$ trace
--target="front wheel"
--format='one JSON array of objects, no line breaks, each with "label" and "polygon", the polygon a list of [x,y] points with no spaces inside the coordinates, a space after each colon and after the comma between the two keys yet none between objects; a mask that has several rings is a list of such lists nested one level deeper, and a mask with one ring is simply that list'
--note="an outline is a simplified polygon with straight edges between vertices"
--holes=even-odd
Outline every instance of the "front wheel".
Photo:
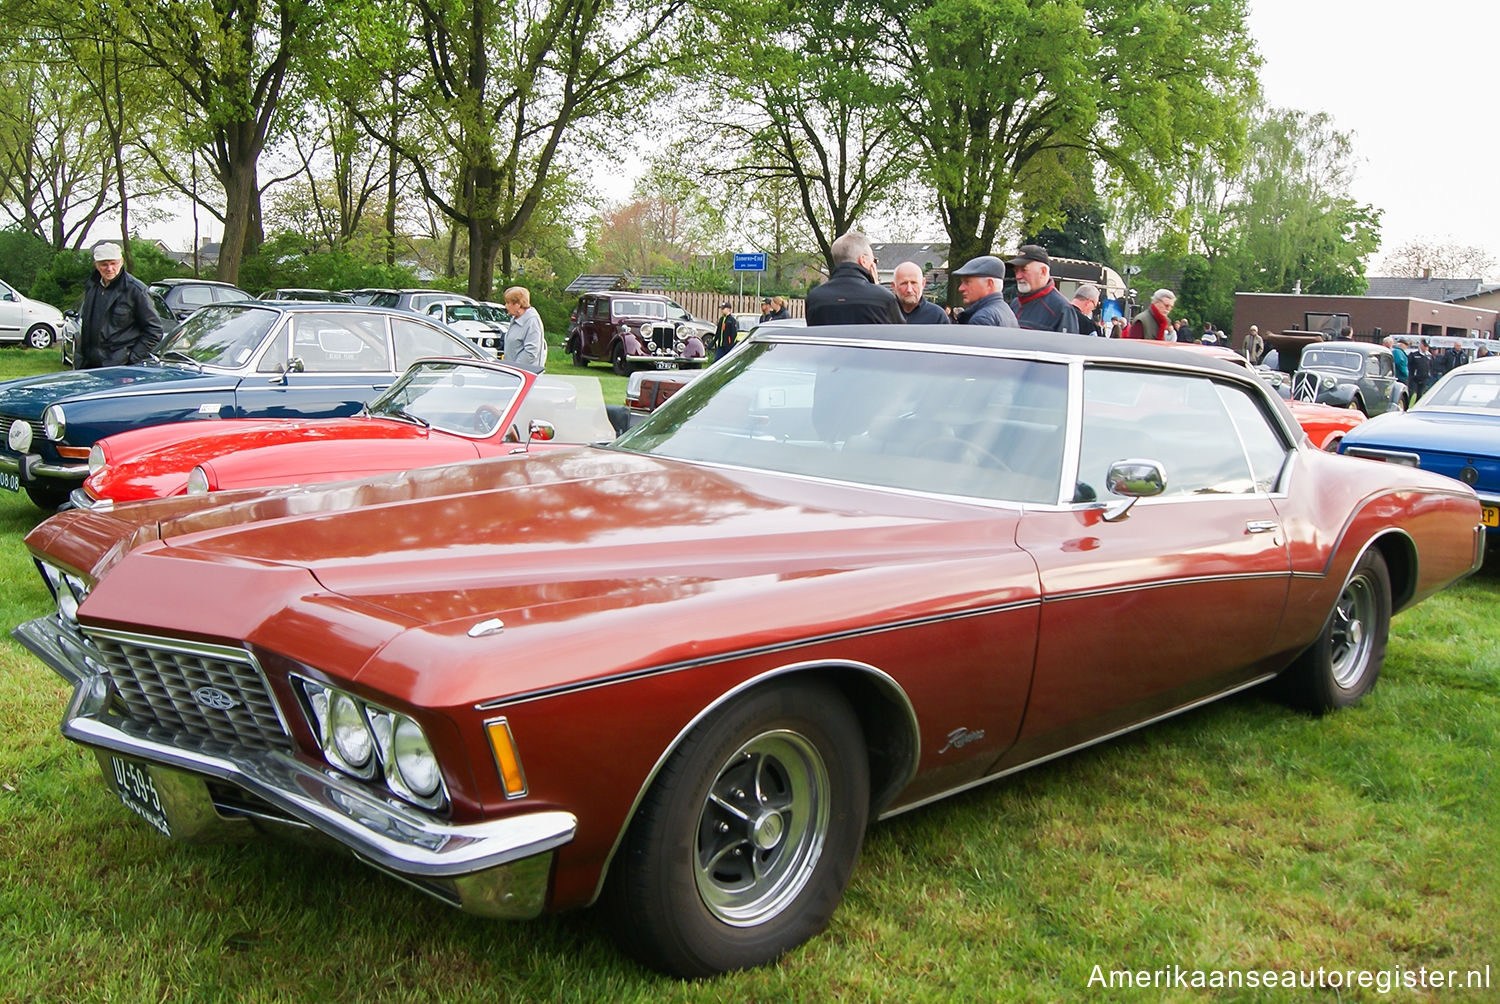
[{"label": "front wheel", "polygon": [[622,949],[647,965],[680,977],[699,977],[768,963],[821,931],[840,902],[862,843],[868,813],[869,775],[865,741],[859,723],[840,693],[825,684],[809,682],[766,686],[717,711],[697,726],[668,760],[639,807],[611,872],[607,893],[611,921]]},{"label": "front wheel", "polygon": [[28,348],[39,349],[47,349],[53,344],[55,336],[53,330],[45,325],[38,324],[28,330],[24,339],[24,343]]},{"label": "front wheel", "polygon": [[616,375],[623,376],[628,376],[630,372],[629,365],[623,344],[616,344],[612,352],[611,357],[613,371]]},{"label": "front wheel", "polygon": [[1392,604],[1389,571],[1381,554],[1372,548],[1361,557],[1347,581],[1317,641],[1282,674],[1283,692],[1292,703],[1319,714],[1354,704],[1373,688],[1381,670],[1387,643]]},{"label": "front wheel", "polygon": [[25,486],[25,491],[35,506],[52,513],[59,509],[70,497],[70,489],[56,487],[52,485],[32,483]]}]

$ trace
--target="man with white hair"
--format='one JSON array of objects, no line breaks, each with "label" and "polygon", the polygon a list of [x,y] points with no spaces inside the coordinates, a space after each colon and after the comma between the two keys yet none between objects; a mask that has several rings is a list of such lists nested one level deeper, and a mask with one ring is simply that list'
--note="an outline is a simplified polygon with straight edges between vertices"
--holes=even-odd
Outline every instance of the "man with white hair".
[{"label": "man with white hair", "polygon": [[1076,315],[1075,319],[1080,334],[1095,336],[1102,334],[1094,318],[1094,313],[1098,308],[1101,298],[1101,293],[1097,285],[1090,283],[1081,283],[1076,290],[1070,304]]},{"label": "man with white hair", "polygon": [[924,298],[925,282],[923,270],[915,262],[905,261],[896,266],[893,275],[892,286],[907,324],[951,324],[948,314],[937,304]]},{"label": "man with white hair", "polygon": [[894,293],[878,283],[878,264],[870,240],[861,232],[849,231],[835,239],[831,246],[833,267],[828,280],[810,290],[805,301],[806,321],[808,325],[856,324],[904,324],[905,320]]},{"label": "man with white hair", "polygon": [[123,270],[123,254],[119,244],[104,241],[94,247],[95,272],[86,281],[80,316],[79,336],[74,355],[74,367],[80,369],[134,364],[147,358],[162,339],[164,330],[145,284]]},{"label": "man with white hair", "polygon": [[1020,246],[1018,255],[1009,261],[1016,282],[1018,295],[1011,305],[1021,327],[1037,330],[1077,333],[1076,315],[1057,288],[1050,274],[1051,259],[1045,248],[1034,243]]}]

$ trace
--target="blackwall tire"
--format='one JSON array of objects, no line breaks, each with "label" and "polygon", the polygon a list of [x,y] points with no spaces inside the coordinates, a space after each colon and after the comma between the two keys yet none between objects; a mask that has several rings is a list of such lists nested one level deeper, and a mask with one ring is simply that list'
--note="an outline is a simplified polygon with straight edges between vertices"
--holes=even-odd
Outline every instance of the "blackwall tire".
[{"label": "blackwall tire", "polygon": [[1374,687],[1383,664],[1391,616],[1391,589],[1388,568],[1380,553],[1372,548],[1362,556],[1345,584],[1317,641],[1282,674],[1283,693],[1291,703],[1319,714],[1355,704]]},{"label": "blackwall tire", "polygon": [[840,902],[862,843],[868,815],[869,773],[865,742],[859,722],[837,690],[810,681],[767,686],[737,699],[698,724],[665,764],[638,809],[611,870],[606,897],[610,920],[621,948],[648,966],[679,977],[693,978],[766,964],[822,931]]},{"label": "blackwall tire", "polygon": [[628,376],[630,372],[630,367],[622,344],[617,344],[614,349],[611,355],[611,359],[613,371],[616,375],[623,376]]},{"label": "blackwall tire", "polygon": [[55,339],[55,335],[51,328],[44,325],[38,324],[29,329],[24,338],[24,343],[26,347],[34,349],[46,349],[52,346]]}]

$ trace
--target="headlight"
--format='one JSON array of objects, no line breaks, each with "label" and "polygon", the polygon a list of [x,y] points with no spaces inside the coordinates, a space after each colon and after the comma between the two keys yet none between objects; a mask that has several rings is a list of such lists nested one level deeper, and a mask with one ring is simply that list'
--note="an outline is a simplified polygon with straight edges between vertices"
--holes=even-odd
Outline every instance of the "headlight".
[{"label": "headlight", "polygon": [[373,782],[383,781],[388,792],[413,804],[436,810],[447,804],[441,770],[431,746],[417,722],[407,716],[369,704],[350,694],[298,676],[292,678],[302,691],[319,746],[330,764],[363,780]]},{"label": "headlight", "polygon": [[209,478],[205,470],[200,466],[195,466],[188,476],[186,490],[187,495],[207,495],[210,490]]},{"label": "headlight", "polygon": [[62,405],[53,404],[46,408],[42,416],[44,435],[51,441],[61,441],[64,437],[66,429],[66,421]]},{"label": "headlight", "polygon": [[90,450],[88,458],[88,470],[90,474],[94,474],[105,467],[107,462],[104,449],[101,443],[95,443]]},{"label": "headlight", "polygon": [[403,716],[396,716],[392,747],[393,760],[401,779],[417,796],[430,797],[438,791],[440,784],[440,775],[435,755],[420,728],[414,721]]},{"label": "headlight", "polygon": [[1326,390],[1332,389],[1336,386],[1337,382],[1336,378],[1326,374],[1321,376],[1321,386]]},{"label": "headlight", "polygon": [[374,738],[360,706],[350,695],[335,691],[330,696],[328,710],[329,732],[333,750],[344,764],[356,771],[369,767],[374,747]]}]

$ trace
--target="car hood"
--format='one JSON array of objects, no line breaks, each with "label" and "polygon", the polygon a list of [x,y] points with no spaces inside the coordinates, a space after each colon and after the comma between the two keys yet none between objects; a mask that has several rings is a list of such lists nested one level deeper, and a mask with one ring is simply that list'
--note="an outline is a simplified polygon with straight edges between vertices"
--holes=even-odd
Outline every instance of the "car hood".
[{"label": "car hood", "polygon": [[1451,453],[1469,453],[1490,456],[1500,453],[1500,415],[1432,409],[1420,409],[1404,413],[1389,413],[1371,419],[1346,435],[1344,442],[1350,446],[1387,446],[1419,451],[1439,451]]},{"label": "car hood", "polygon": [[84,401],[96,397],[112,395],[122,391],[170,390],[190,393],[236,386],[239,378],[233,375],[216,373],[201,373],[190,367],[135,365],[82,370],[70,370],[14,379],[0,383],[0,414],[38,421],[49,404]]},{"label": "car hood", "polygon": [[[85,486],[96,498],[127,500],[153,497],[179,490],[194,467],[223,457],[236,470],[261,471],[279,476],[305,469],[308,475],[341,468],[327,466],[330,460],[356,448],[355,444],[375,443],[392,450],[384,464],[372,470],[383,471],[446,461],[451,457],[434,453],[427,460],[417,459],[415,464],[402,464],[403,455],[393,451],[399,442],[427,443],[434,435],[427,427],[396,420],[352,417],[343,419],[204,420],[148,427],[114,435],[104,440],[109,464],[86,479]],[[474,456],[473,446],[458,438],[437,432],[436,438],[455,441],[464,448],[452,457]],[[284,483],[273,480],[243,482],[247,484]],[[307,460],[299,465],[292,457],[306,454]]]}]

